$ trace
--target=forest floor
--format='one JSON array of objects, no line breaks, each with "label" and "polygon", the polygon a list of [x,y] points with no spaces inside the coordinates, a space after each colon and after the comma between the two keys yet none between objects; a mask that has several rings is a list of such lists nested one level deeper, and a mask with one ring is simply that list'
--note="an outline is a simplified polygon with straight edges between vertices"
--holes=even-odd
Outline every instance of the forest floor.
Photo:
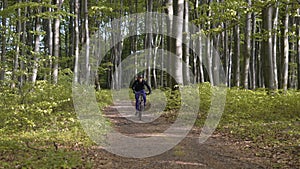
[{"label": "forest floor", "polygon": [[[94,146],[86,151],[86,158],[92,160],[95,168],[105,168],[112,169],[116,168],[129,169],[185,169],[196,169],[207,168],[211,169],[252,168],[271,168],[268,160],[264,158],[255,156],[256,150],[255,148],[251,149],[247,143],[247,141],[239,141],[230,139],[226,134],[215,132],[205,143],[201,144],[199,142],[199,137],[201,129],[194,126],[185,139],[183,139],[180,143],[170,150],[162,154],[156,156],[140,159],[123,157],[110,153],[100,146]],[[169,119],[165,116],[162,116],[150,123],[136,123],[122,116],[117,110],[115,105],[104,108],[104,112],[111,120],[114,124],[116,130],[123,134],[128,135],[132,137],[149,136],[149,135],[164,131],[171,123]],[[118,104],[118,107],[123,106],[125,107],[133,103],[125,102]],[[134,111],[131,116],[135,116]]]}]

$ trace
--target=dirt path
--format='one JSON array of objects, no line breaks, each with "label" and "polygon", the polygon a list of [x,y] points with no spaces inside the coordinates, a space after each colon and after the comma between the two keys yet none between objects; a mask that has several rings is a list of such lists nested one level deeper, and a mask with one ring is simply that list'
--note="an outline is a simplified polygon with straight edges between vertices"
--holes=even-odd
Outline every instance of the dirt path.
[{"label": "dirt path", "polygon": [[[242,146],[238,146],[227,138],[219,134],[216,134],[211,137],[203,144],[199,144],[198,140],[200,129],[194,127],[189,133],[188,136],[172,149],[164,153],[157,156],[142,159],[128,158],[118,156],[106,151],[100,147],[95,146],[87,152],[89,157],[94,163],[96,168],[144,169],[213,169],[247,168],[251,169],[258,168],[268,168],[261,164],[265,165],[262,160],[257,158],[248,152],[243,151]],[[116,109],[117,108],[127,107],[133,103],[121,102],[114,106],[107,107],[104,111],[107,117],[109,117],[115,125],[115,129],[124,134],[136,137],[141,137],[150,136],[162,132],[170,126],[170,122],[165,117],[161,117],[150,123],[136,123],[121,116]],[[132,117],[134,117],[134,112],[132,112]]]}]

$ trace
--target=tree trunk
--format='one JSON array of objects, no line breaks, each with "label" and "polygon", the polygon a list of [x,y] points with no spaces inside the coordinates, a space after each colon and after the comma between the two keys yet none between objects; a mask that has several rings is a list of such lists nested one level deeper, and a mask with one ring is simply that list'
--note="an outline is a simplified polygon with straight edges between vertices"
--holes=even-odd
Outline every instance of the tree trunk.
[{"label": "tree trunk", "polygon": [[[250,65],[251,47],[251,14],[249,11],[246,15],[246,19],[245,34],[245,42],[244,47],[245,53],[244,62],[243,83],[244,88],[247,89],[249,88],[249,71]],[[251,0],[247,0],[249,8],[252,6]]]},{"label": "tree trunk", "polygon": [[[152,45],[153,37],[152,33],[147,33],[145,39],[145,48],[147,51],[145,58],[146,60],[146,78],[147,80],[149,85],[151,86],[151,63],[152,49]],[[146,17],[145,24],[145,30],[147,30],[147,32],[152,32],[152,26],[153,22],[151,17]],[[152,12],[153,5],[153,1],[151,0],[146,0],[146,8],[147,12]]]},{"label": "tree trunk", "polygon": [[295,89],[297,84],[296,83],[297,70],[295,66],[297,61],[296,60],[296,52],[295,52],[297,49],[296,44],[297,40],[296,36],[296,28],[295,17],[288,15],[292,17],[290,18],[289,22],[290,29],[291,27],[292,29],[293,30],[288,32],[291,34],[288,41],[289,41],[290,45],[289,50],[293,52],[290,52],[289,55],[289,64],[293,65],[288,68],[289,76],[288,84],[288,88],[292,88]]},{"label": "tree trunk", "polygon": [[[165,81],[166,81],[164,77],[164,70],[163,72],[165,65],[164,66],[165,51],[164,53],[165,49],[165,41],[164,37],[166,36],[161,36],[161,50],[162,48],[161,57],[160,73],[160,85],[161,87],[165,87],[166,85]],[[165,29],[164,24],[160,24],[160,26],[159,26],[161,30],[161,31]],[[162,20],[164,19],[162,14],[161,19]],[[161,13],[163,13],[163,9],[161,9]]]},{"label": "tree trunk", "polygon": [[74,8],[75,15],[74,22],[75,20],[74,24],[75,28],[75,55],[74,72],[74,81],[75,83],[79,83],[80,82],[78,68],[79,70],[79,43],[80,39],[79,34],[79,0],[75,0],[75,10]]},{"label": "tree trunk", "polygon": [[[172,50],[173,52],[172,38],[170,36],[172,34],[173,18],[174,11],[173,10],[173,0],[166,0],[166,14],[168,15],[167,22],[167,32],[170,34],[167,37],[167,51],[171,52]],[[170,64],[165,66],[167,66],[167,79],[166,77],[167,82],[167,86],[172,87],[173,85],[172,78],[170,74],[172,74],[173,70],[172,66]],[[168,61],[169,63],[173,63],[172,55],[170,54],[168,57]]]},{"label": "tree trunk", "polygon": [[[298,36],[296,37],[298,37],[297,44],[297,84],[298,82],[297,87],[297,89],[300,90],[300,18],[298,18],[297,23],[298,23],[297,26],[297,32]],[[300,9],[298,9],[298,15],[300,15]]]},{"label": "tree trunk", "polygon": [[228,80],[228,87],[232,87],[232,64],[233,48],[233,41],[232,43],[233,38],[233,34],[234,28],[230,34],[229,50],[228,61],[228,66],[227,70],[228,69],[227,73],[229,74],[227,74]]},{"label": "tree trunk", "polygon": [[89,63],[90,55],[90,43],[89,32],[88,11],[88,0],[84,0],[84,19],[85,33],[84,31],[86,40],[85,43],[86,50],[85,57],[85,80],[86,84],[88,84],[90,77],[91,70],[90,69],[90,61]]},{"label": "tree trunk", "polygon": [[284,91],[286,91],[288,87],[288,75],[289,53],[289,43],[288,39],[289,23],[288,4],[286,7],[286,13],[284,21],[284,26],[283,39],[284,37],[283,44],[283,48],[284,46],[283,53],[283,64],[282,81],[283,79],[282,85]]},{"label": "tree trunk", "polygon": [[[49,18],[48,21],[48,33],[47,31],[48,39],[48,43],[49,57],[50,55],[49,62],[49,66],[48,66],[50,71],[49,72],[49,81],[51,82],[52,73],[53,59],[52,61],[53,51],[53,25],[52,18]],[[52,8],[49,7],[48,12],[52,12]]]},{"label": "tree trunk", "polygon": [[[256,73],[257,71],[258,79],[257,77],[258,86],[259,88],[263,88],[264,86],[263,69],[263,65],[262,48],[262,44],[263,43],[260,42],[256,43],[255,49],[256,47],[257,49],[257,63],[256,61],[257,66]],[[258,33],[262,33],[262,25],[260,24],[258,28]]]},{"label": "tree trunk", "polygon": [[[21,72],[22,72],[18,78],[20,88],[21,87],[22,87],[24,83],[25,79],[25,64],[23,60],[20,60],[20,68]],[[27,27],[27,23],[25,20],[22,25],[21,24],[22,28],[23,34],[22,32],[21,40],[22,44],[26,44],[26,40],[27,36],[28,33],[24,33],[27,32],[26,25]],[[25,56],[26,52],[26,49],[22,48],[20,48],[21,50],[21,55],[24,56]],[[28,11],[27,10],[28,7],[25,7],[24,10],[24,16],[27,16]],[[25,2],[29,2],[26,0],[25,0]]]},{"label": "tree trunk", "polygon": [[183,77],[184,83],[185,84],[189,84],[190,82],[189,60],[190,56],[189,50],[190,46],[190,42],[189,27],[189,3],[188,1],[184,1],[184,26],[183,30],[184,32],[183,41],[185,42],[184,46],[183,55],[184,60],[183,64],[183,71],[184,79]]},{"label": "tree trunk", "polygon": [[273,57],[274,73],[274,79],[275,77],[274,81],[275,89],[278,89],[278,81],[277,60],[277,34],[278,22],[279,6],[279,2],[276,3],[275,14],[273,24],[273,28],[275,31],[274,30],[273,41]]},{"label": "tree trunk", "polygon": [[219,85],[221,83],[220,74],[220,66],[218,65],[222,65],[220,63],[219,54],[217,50],[215,49],[219,49],[220,39],[220,35],[218,34],[219,35],[214,35],[213,41],[213,45],[211,47],[211,51],[212,57],[211,55],[212,61],[212,73],[213,77],[212,75],[213,83],[211,84],[215,85]]},{"label": "tree trunk", "polygon": [[[36,18],[35,27],[35,44],[33,58],[33,71],[31,81],[33,83],[35,83],[37,79],[38,69],[39,65],[38,61],[39,63],[40,43],[40,33],[41,25],[40,18],[38,17]],[[40,13],[41,12],[40,7],[37,9],[37,13]],[[39,3],[40,1],[41,0],[36,1]]]},{"label": "tree trunk", "polygon": [[[76,42],[75,35],[76,37],[75,32],[75,23],[74,19],[76,19],[75,17],[71,16],[70,15],[70,20],[69,20],[70,22],[68,31],[69,31],[68,37],[69,41],[68,47],[69,55],[66,56],[74,56],[75,52],[75,40]],[[70,0],[69,3],[70,9],[70,13],[75,14],[75,7],[76,3],[75,0]]]},{"label": "tree trunk", "polygon": [[[251,72],[252,78],[252,89],[256,89],[257,87],[257,70],[256,72],[257,68],[257,52],[258,48],[257,50],[256,45],[257,44],[255,38],[253,38],[252,41],[252,45],[251,62],[251,68],[252,74]],[[256,32],[256,14],[254,13],[252,13],[252,34],[255,34]]]},{"label": "tree trunk", "polygon": [[[234,48],[233,67],[234,65],[233,70],[233,75],[234,85],[238,87],[240,86],[240,27],[238,23],[235,27],[234,36]],[[240,18],[239,15],[238,13],[238,18]]]},{"label": "tree trunk", "polygon": [[[193,83],[198,83],[198,75],[199,77],[198,73],[197,64],[198,57],[196,53],[197,52],[193,52],[193,72],[194,76]],[[202,48],[201,43],[201,36],[200,31],[201,33],[201,27],[199,26],[201,26],[199,23],[198,28],[199,28],[198,30],[200,35],[198,39],[195,41],[193,41],[192,45],[196,47],[192,47],[196,49],[193,50],[196,50],[199,54],[199,58],[200,58],[203,56],[200,54],[201,46]],[[198,0],[195,0],[194,5],[194,18],[192,19],[198,19],[199,17],[199,11],[198,13],[199,4]]]},{"label": "tree trunk", "polygon": [[[211,36],[213,35],[209,34],[207,35],[206,44],[206,55],[203,55],[207,58],[203,58],[206,63],[206,67],[208,74],[209,80],[212,86],[214,86],[213,68],[213,60],[212,56],[213,46],[213,41],[211,40]],[[210,20],[208,20],[207,23],[208,26],[207,29],[211,29],[212,28]],[[211,10],[210,9],[207,15],[209,19],[211,16]],[[208,0],[208,4],[211,5],[209,4],[213,1],[212,0]]]},{"label": "tree trunk", "polygon": [[[114,44],[111,55],[114,67],[111,71],[112,71],[111,76],[112,74],[112,88],[115,89],[120,89],[121,87],[121,74],[122,70],[121,59],[122,54],[123,42],[120,40],[122,39],[121,34],[121,21],[114,21],[112,25],[112,30],[114,30],[115,31],[111,32],[112,39],[111,37],[112,43],[113,44]],[[121,12],[117,14],[121,14],[123,12]],[[113,18],[110,19],[113,20]]]},{"label": "tree trunk", "polygon": [[228,44],[230,43],[228,39],[227,23],[226,20],[223,24],[224,29],[225,29],[222,35],[223,36],[222,40],[223,40],[224,58],[224,70],[226,78],[225,81],[226,79],[226,85],[229,86],[230,86],[230,80],[229,67],[229,63],[230,61]]},{"label": "tree trunk", "polygon": [[[197,40],[196,39],[196,44],[192,44],[195,45],[196,45],[196,49],[199,55],[199,57],[196,55],[198,54],[194,54],[193,63],[194,69],[194,83],[201,82],[199,83],[203,83],[205,81],[204,77],[203,62],[203,53],[204,53],[202,45],[203,40],[202,39],[202,31],[200,23],[198,26],[199,36]],[[199,0],[195,0],[195,5],[194,3],[195,9],[194,7],[195,13],[195,19],[197,19],[199,18],[199,14],[198,10],[199,6]],[[199,65],[197,63],[198,59],[199,58]],[[199,68],[197,67],[199,66]]]},{"label": "tree trunk", "polygon": [[[157,56],[157,52],[160,45],[161,39],[162,39],[161,35],[156,35],[155,40],[154,52],[153,63],[153,88],[157,88],[157,77],[156,70]],[[157,26],[159,26],[158,24]]]},{"label": "tree trunk", "polygon": [[[60,17],[55,19],[54,28],[54,45],[53,43],[54,50],[53,48],[54,56],[53,74],[53,83],[56,84],[57,84],[58,80],[58,71],[59,65],[58,63],[60,51]],[[58,11],[60,11],[62,5],[64,0],[56,0],[57,10]]]},{"label": "tree trunk", "polygon": [[183,22],[184,4],[184,0],[175,0],[174,3],[175,15],[176,15],[181,19],[175,20],[173,22],[173,28],[174,34],[176,38],[175,43],[175,50],[174,52],[176,56],[175,55],[174,70],[175,68],[174,74],[174,78],[177,84],[178,84],[182,85],[183,83],[182,61],[182,49],[183,31]]},{"label": "tree trunk", "polygon": [[[1,64],[0,76],[0,80],[4,80],[5,78],[6,69],[5,71],[6,66],[5,63],[6,65],[6,28],[7,22],[6,24],[7,18],[3,17],[2,18],[2,29],[4,30],[2,36],[1,34],[2,40],[1,38],[2,43],[1,50],[1,62],[2,66]],[[3,8],[4,10],[7,6],[7,0],[3,0]]]},{"label": "tree trunk", "polygon": [[[17,11],[18,15],[17,13],[18,18],[16,30],[17,31],[16,46],[16,51],[15,56],[13,69],[12,76],[12,81],[11,88],[15,88],[16,82],[17,82],[16,77],[17,72],[19,68],[19,61],[20,49],[20,45],[19,45],[21,37],[21,31],[22,27],[21,22],[21,10],[19,7]],[[21,0],[17,1],[20,3],[21,3]]]},{"label": "tree trunk", "polygon": [[263,19],[262,23],[263,29],[267,34],[267,38],[264,38],[262,42],[262,49],[263,67],[263,71],[265,87],[270,90],[274,90],[274,77],[273,64],[272,45],[272,38],[271,34],[272,28],[272,7],[269,6],[269,7],[264,8],[262,12]]}]

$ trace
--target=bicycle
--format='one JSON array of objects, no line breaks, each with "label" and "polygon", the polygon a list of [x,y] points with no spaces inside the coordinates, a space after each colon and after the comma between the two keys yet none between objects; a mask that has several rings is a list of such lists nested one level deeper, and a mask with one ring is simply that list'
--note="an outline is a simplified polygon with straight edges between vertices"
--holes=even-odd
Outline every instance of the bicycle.
[{"label": "bicycle", "polygon": [[[142,113],[145,109],[145,102],[143,96],[143,94],[141,93],[139,93],[137,107],[136,114],[134,115],[138,116],[138,117],[140,121],[142,117]],[[146,95],[148,95],[151,93],[146,93]]]},{"label": "bicycle", "polygon": [[144,110],[144,105],[145,107],[144,102],[143,96],[141,93],[139,96],[138,103],[138,107],[137,114],[140,121],[142,117],[142,113]]}]

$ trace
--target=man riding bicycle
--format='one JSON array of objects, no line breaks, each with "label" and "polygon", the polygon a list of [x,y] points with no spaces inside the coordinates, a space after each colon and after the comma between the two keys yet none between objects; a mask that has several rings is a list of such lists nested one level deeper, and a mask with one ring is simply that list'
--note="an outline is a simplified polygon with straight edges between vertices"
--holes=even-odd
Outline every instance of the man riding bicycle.
[{"label": "man riding bicycle", "polygon": [[148,91],[147,95],[151,94],[151,89],[147,82],[143,79],[143,75],[138,75],[136,80],[135,81],[132,86],[132,89],[135,94],[136,106],[136,111],[140,111],[137,109],[139,109],[139,105],[138,104],[139,100],[138,100],[140,95],[144,96],[143,97],[144,102],[144,106],[146,106],[146,97],[145,86],[146,86],[149,92]]}]

